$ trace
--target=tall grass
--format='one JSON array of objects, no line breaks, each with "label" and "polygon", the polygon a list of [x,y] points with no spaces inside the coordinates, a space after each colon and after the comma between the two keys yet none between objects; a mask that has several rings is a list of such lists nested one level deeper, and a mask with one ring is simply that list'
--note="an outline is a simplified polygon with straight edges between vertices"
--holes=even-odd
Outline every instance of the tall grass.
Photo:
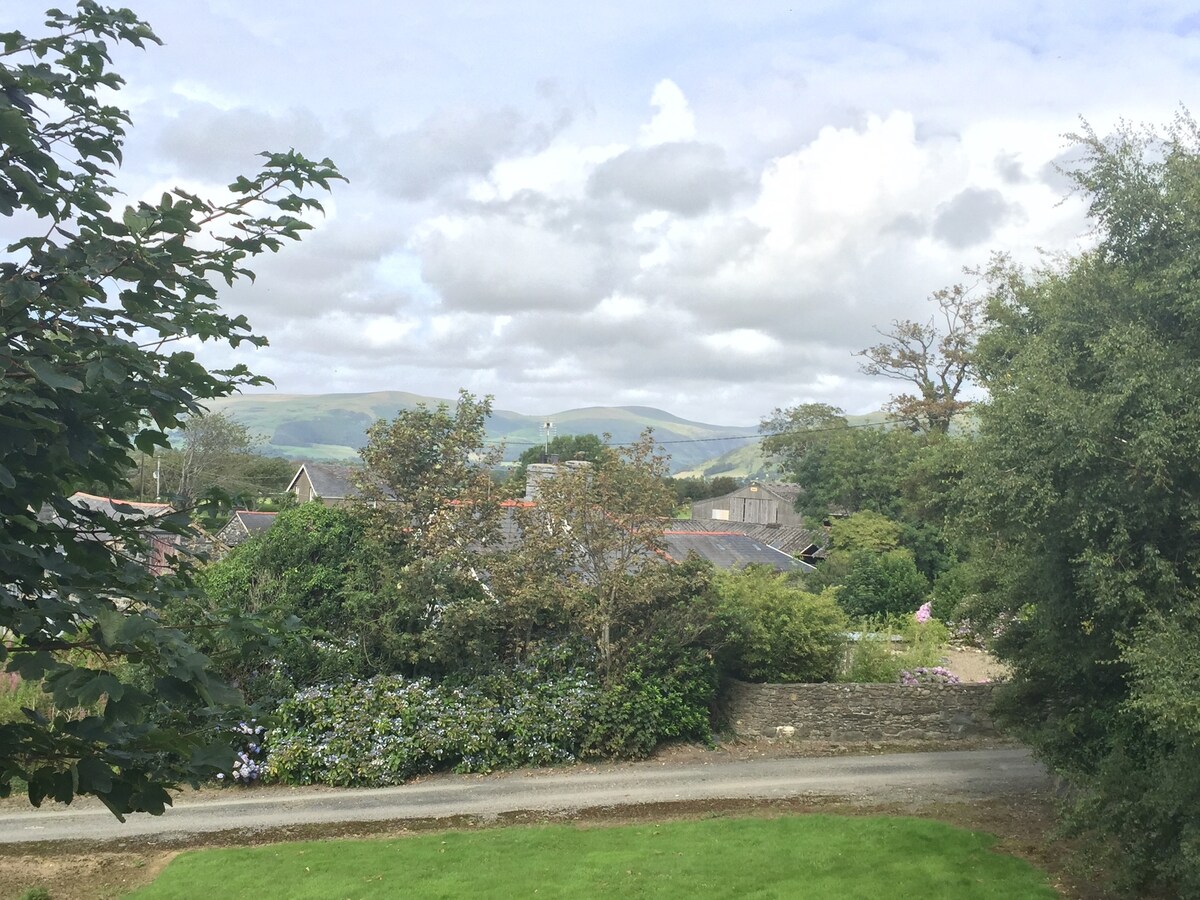
[{"label": "tall grass", "polygon": [[44,711],[50,700],[49,696],[42,691],[40,682],[24,681],[16,672],[0,672],[0,724],[27,721],[21,708],[29,708]]},{"label": "tall grass", "polygon": [[873,617],[856,621],[854,627],[857,638],[848,642],[845,662],[838,681],[848,683],[889,683],[899,681],[901,672],[921,667],[931,667],[939,665],[948,646],[949,632],[944,624],[935,619],[920,624],[911,616],[894,617]]}]

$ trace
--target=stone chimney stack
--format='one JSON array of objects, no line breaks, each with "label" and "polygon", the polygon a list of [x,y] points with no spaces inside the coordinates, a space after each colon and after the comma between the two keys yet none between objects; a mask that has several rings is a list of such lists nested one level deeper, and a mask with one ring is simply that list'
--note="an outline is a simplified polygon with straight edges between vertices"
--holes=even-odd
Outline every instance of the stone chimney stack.
[{"label": "stone chimney stack", "polygon": [[527,468],[527,476],[525,500],[535,502],[539,499],[541,485],[544,480],[553,477],[562,471],[575,472],[592,468],[592,463],[585,460],[569,460],[561,464],[543,463],[530,464]]},{"label": "stone chimney stack", "polygon": [[527,466],[527,477],[525,497],[525,501],[535,501],[539,498],[541,482],[547,478],[553,477],[559,468],[556,464],[534,463]]}]

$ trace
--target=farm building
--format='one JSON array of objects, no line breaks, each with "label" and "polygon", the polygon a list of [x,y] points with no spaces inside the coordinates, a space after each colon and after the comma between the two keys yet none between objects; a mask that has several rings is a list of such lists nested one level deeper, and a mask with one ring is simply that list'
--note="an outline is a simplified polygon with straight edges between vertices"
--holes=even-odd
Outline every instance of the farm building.
[{"label": "farm building", "polygon": [[799,485],[780,482],[766,482],[754,481],[724,496],[693,502],[692,507],[692,520],[707,520],[744,523],[759,525],[803,525],[801,516],[795,509],[795,503],[802,490]]}]

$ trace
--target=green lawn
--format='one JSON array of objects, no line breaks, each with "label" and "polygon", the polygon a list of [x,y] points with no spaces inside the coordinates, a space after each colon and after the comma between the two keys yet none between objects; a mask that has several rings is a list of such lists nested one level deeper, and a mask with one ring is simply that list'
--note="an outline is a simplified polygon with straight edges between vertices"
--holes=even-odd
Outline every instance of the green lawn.
[{"label": "green lawn", "polygon": [[277,844],[258,848],[192,851],[177,856],[153,884],[129,896],[139,898],[361,898],[560,897],[782,897],[795,898],[961,900],[1055,898],[1045,875],[1019,859],[992,852],[994,837],[923,819],[808,815],[772,819],[738,818],[617,827],[542,826],[431,833],[401,839]]}]

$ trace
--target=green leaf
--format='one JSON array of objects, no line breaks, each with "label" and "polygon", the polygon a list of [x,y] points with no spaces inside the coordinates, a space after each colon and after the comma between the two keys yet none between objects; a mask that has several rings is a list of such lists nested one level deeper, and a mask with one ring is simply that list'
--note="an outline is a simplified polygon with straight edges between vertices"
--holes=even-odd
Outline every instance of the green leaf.
[{"label": "green leaf", "polygon": [[78,379],[60,372],[49,361],[36,357],[25,360],[29,369],[41,382],[56,390],[66,390],[78,393],[83,391],[84,385]]},{"label": "green leaf", "polygon": [[110,673],[104,672],[98,674],[75,691],[80,705],[89,706],[99,701],[102,696],[106,695],[119,702],[125,690],[124,684],[115,676]]},{"label": "green leaf", "polygon": [[217,742],[194,748],[191,755],[191,765],[195,768],[200,769],[207,768],[216,771],[229,772],[236,757],[236,752],[230,744]]},{"label": "green leaf", "polygon": [[113,785],[113,771],[110,765],[95,757],[90,757],[80,760],[75,766],[77,777],[78,789],[80,793],[105,793],[111,790]]}]

